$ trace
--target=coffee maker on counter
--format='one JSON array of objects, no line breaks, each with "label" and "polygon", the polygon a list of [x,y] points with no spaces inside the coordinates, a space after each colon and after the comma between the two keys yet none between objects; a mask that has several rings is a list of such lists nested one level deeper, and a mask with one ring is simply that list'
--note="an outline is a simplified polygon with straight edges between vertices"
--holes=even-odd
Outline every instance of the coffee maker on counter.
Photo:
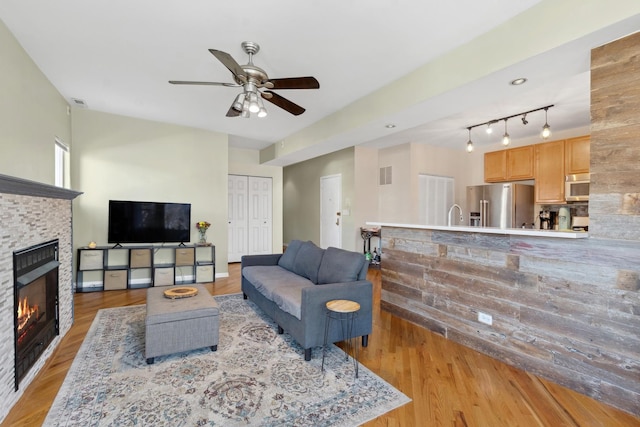
[{"label": "coffee maker on counter", "polygon": [[553,230],[556,223],[557,212],[547,210],[543,210],[545,211],[540,211],[539,215],[540,221],[540,229],[547,230]]}]

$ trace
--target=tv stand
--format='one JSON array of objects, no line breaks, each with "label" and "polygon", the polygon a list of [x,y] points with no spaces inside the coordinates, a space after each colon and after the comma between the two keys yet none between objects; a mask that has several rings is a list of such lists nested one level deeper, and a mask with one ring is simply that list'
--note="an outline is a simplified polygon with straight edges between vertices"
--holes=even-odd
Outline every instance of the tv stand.
[{"label": "tv stand", "polygon": [[178,284],[215,282],[215,246],[202,246],[183,243],[175,245],[156,246],[152,245],[124,246],[118,243],[114,246],[82,247],[77,249],[76,285],[75,292],[83,292],[145,288],[155,286],[170,286]]}]

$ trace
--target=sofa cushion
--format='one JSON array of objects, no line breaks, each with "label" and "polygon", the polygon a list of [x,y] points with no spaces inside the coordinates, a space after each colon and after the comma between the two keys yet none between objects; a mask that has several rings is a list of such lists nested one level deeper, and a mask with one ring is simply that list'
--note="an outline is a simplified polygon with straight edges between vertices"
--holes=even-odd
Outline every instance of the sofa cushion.
[{"label": "sofa cushion", "polygon": [[349,282],[358,280],[361,271],[366,260],[363,254],[332,247],[326,249],[319,268],[317,284],[323,284]]},{"label": "sofa cushion", "polygon": [[324,250],[318,247],[312,241],[307,241],[302,244],[296,256],[293,271],[299,275],[311,280],[315,284],[318,280],[318,271],[324,254]]},{"label": "sofa cushion", "polygon": [[301,320],[301,302],[302,288],[316,286],[311,281],[279,266],[250,266],[243,268],[242,273],[245,278],[253,284],[257,291],[276,304],[282,310]]},{"label": "sofa cushion", "polygon": [[296,256],[303,243],[299,240],[292,240],[288,245],[285,251],[278,261],[278,265],[290,271],[294,271],[294,264]]}]

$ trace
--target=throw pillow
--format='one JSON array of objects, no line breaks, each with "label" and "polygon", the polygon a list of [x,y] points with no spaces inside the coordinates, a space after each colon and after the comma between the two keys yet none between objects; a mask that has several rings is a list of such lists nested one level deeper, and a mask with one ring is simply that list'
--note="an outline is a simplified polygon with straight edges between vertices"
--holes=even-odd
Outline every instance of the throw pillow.
[{"label": "throw pillow", "polygon": [[288,245],[285,251],[278,261],[279,266],[286,269],[290,271],[294,271],[294,265],[296,256],[303,242],[299,240],[292,240]]},{"label": "throw pillow", "polygon": [[363,267],[363,263],[366,261],[364,255],[360,253],[345,250],[333,247],[329,247],[325,251],[318,273],[318,284],[323,284],[349,282],[358,280],[359,274]]},{"label": "throw pillow", "polygon": [[318,270],[324,254],[324,250],[318,247],[312,241],[307,241],[302,244],[296,256],[293,271],[299,275],[307,278],[316,284],[318,280]]}]

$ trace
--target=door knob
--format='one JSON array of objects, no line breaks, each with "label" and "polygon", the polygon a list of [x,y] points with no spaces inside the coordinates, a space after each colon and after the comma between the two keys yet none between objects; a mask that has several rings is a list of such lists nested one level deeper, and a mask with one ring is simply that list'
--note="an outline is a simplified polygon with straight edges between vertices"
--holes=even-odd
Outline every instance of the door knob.
[{"label": "door knob", "polygon": [[336,223],[337,226],[339,226],[340,218],[337,218]]}]

